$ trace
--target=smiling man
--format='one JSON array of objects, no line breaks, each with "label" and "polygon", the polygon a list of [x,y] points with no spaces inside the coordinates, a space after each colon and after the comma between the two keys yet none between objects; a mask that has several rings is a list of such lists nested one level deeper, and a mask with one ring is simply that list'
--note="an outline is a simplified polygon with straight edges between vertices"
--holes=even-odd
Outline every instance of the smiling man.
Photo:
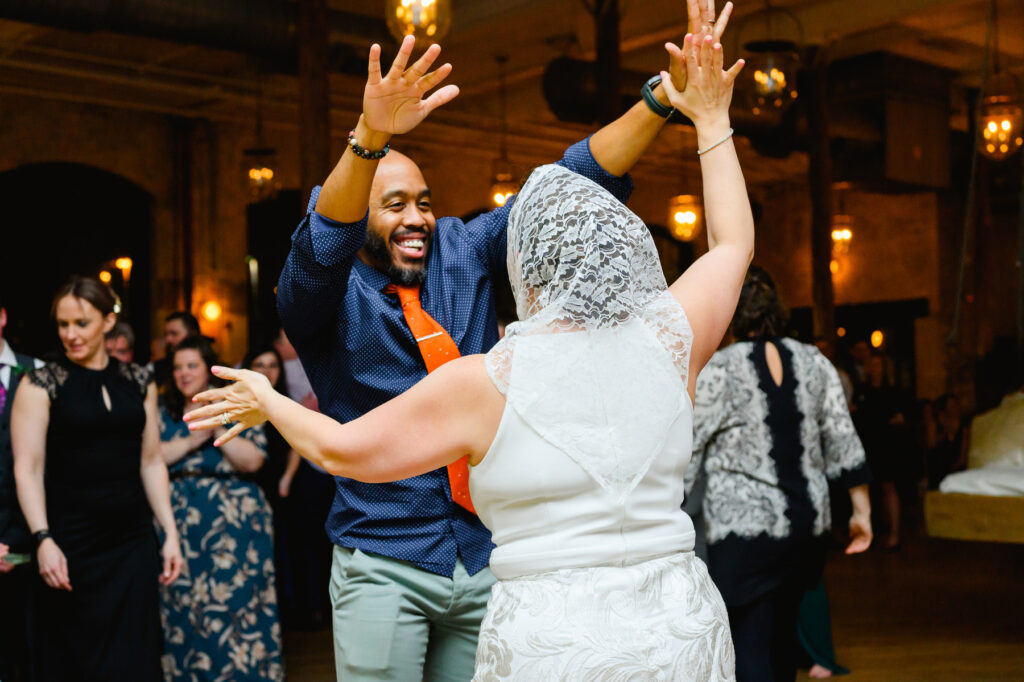
[{"label": "smiling man", "polygon": [[368,210],[366,240],[357,255],[361,261],[386,274],[394,283],[405,286],[421,285],[424,281],[426,264],[436,223],[430,207],[430,192],[419,168],[410,158],[394,150],[380,161],[370,192],[370,205]]},{"label": "smiling man", "polygon": [[[323,413],[343,422],[354,420],[410,388],[439,364],[462,355],[487,352],[498,340],[492,277],[506,268],[506,223],[515,199],[468,222],[432,214],[430,189],[416,163],[388,147],[393,136],[411,131],[434,109],[456,97],[459,88],[449,84],[425,96],[449,76],[451,65],[428,71],[441,50],[435,45],[410,67],[413,39],[407,36],[388,74],[381,74],[378,45],[372,46],[362,115],[349,136],[349,145],[322,187],[313,190],[306,216],[292,237],[292,247],[279,282],[277,297],[280,318],[307,372]],[[464,463],[388,484],[367,484],[339,477],[326,531],[335,545],[331,583],[337,676],[339,680],[416,680],[466,682],[472,678],[477,638],[494,578],[487,567],[492,546],[490,535],[472,509]],[[633,186],[627,174],[664,125],[668,99],[657,84],[652,92],[662,105],[640,103],[590,137],[569,147],[557,163],[598,183],[624,203]],[[669,60],[673,79],[681,90],[686,69],[679,53]],[[690,0],[691,26],[702,26],[696,0]]]}]

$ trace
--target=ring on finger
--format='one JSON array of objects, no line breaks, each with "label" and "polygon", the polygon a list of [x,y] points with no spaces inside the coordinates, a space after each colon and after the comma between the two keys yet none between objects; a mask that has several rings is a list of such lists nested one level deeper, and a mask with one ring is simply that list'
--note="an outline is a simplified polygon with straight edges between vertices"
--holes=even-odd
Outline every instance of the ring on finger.
[{"label": "ring on finger", "polygon": [[222,426],[227,426],[231,421],[229,417],[227,412],[223,412],[220,416],[220,421]]}]

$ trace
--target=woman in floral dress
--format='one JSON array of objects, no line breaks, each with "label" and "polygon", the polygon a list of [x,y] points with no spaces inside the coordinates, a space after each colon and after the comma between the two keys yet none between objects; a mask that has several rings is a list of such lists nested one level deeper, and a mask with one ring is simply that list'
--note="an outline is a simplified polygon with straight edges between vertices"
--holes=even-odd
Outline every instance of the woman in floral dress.
[{"label": "woman in floral dress", "polygon": [[173,356],[173,381],[166,389],[161,415],[162,454],[170,470],[172,506],[187,564],[178,579],[163,589],[161,613],[164,621],[164,675],[167,680],[207,681],[282,680],[284,676],[273,558],[273,514],[259,486],[245,476],[258,470],[265,460],[266,444],[262,431],[248,431],[247,436],[215,448],[209,431],[191,435],[181,416],[192,408],[192,397],[216,381],[208,370],[218,361],[207,340],[193,337],[180,343]]}]

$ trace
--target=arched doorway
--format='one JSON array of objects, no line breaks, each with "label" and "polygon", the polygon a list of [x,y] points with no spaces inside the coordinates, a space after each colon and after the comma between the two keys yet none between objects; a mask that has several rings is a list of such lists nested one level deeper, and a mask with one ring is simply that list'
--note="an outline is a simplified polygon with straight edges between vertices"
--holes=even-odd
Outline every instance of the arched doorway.
[{"label": "arched doorway", "polygon": [[[148,358],[150,331],[150,252],[152,197],[138,186],[114,174],[87,165],[68,163],[42,163],[25,165],[0,174],[0,291],[8,312],[8,325],[3,334],[18,351],[42,356],[61,350],[49,313],[51,299],[58,287],[74,274],[95,275],[105,268],[112,272],[111,284],[125,303],[122,319],[130,323],[136,335],[136,360]],[[129,282],[123,281],[122,272],[108,265],[121,256],[133,259]]]}]

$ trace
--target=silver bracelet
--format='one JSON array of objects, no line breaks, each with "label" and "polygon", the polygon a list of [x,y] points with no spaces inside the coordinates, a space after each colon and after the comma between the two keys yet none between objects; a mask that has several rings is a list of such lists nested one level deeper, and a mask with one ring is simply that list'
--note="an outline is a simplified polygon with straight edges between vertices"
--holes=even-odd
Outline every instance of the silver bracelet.
[{"label": "silver bracelet", "polygon": [[697,151],[698,156],[701,156],[706,153],[712,150],[721,145],[730,139],[734,134],[734,129],[730,128],[728,134],[720,140],[702,150]]}]

